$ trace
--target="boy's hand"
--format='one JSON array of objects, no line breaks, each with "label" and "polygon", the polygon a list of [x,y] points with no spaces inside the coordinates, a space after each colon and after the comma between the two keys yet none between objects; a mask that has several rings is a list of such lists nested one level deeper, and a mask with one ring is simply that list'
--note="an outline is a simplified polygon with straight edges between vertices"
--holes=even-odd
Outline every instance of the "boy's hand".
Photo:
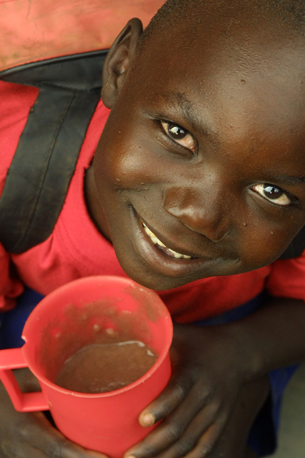
[{"label": "boy's hand", "polygon": [[165,420],[139,444],[131,449],[124,455],[139,458],[146,458],[157,456],[164,458],[177,458],[186,456],[190,458],[202,458],[208,456],[220,437],[234,409],[238,397],[246,380],[245,363],[242,349],[226,330],[226,326],[206,327],[179,325],[175,325],[174,338],[172,348],[173,375],[170,383],[161,395],[148,407],[141,414],[139,420],[143,426],[149,426],[158,421]]},{"label": "boy's hand", "polygon": [[[53,428],[43,413],[22,413],[15,411],[6,391],[0,381],[0,458],[14,458],[12,457],[24,458],[108,458],[104,455],[99,453],[86,450],[65,438],[57,429]],[[26,370],[16,372],[16,376],[21,387],[26,389],[26,391],[31,391],[35,383],[31,374]]]},{"label": "boy's hand", "polygon": [[[143,425],[148,418],[155,421],[166,419],[139,444],[130,449],[126,456],[133,455],[137,458],[149,458],[153,456],[160,458],[204,458],[210,455],[225,458],[240,458],[241,452],[228,454],[225,450],[232,445],[228,431],[242,432],[239,437],[244,446],[248,431],[269,390],[267,375],[269,371],[301,362],[305,360],[305,310],[303,301],[283,298],[268,298],[263,306],[254,313],[236,322],[219,326],[204,327],[196,326],[176,325],[173,344],[174,356],[174,370],[171,383],[157,399],[141,413],[140,421]],[[219,442],[225,443],[226,448],[219,450]]]}]

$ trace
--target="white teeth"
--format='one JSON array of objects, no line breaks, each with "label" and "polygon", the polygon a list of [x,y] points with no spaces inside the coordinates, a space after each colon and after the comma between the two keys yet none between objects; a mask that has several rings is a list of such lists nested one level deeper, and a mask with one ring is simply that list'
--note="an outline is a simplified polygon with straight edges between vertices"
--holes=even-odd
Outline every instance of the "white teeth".
[{"label": "white teeth", "polygon": [[153,244],[158,246],[168,255],[172,257],[174,257],[178,259],[182,258],[185,259],[191,259],[191,256],[181,254],[165,246],[146,225],[142,221],[142,223],[144,230],[149,237],[153,243]]}]

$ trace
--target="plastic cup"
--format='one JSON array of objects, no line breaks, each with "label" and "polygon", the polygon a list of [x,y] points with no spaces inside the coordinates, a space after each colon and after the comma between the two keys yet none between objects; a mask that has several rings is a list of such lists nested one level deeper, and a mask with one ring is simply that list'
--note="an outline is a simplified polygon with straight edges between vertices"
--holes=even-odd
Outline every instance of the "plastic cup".
[{"label": "plastic cup", "polygon": [[[80,279],[65,285],[56,290],[44,298],[31,313],[24,327],[22,336],[26,343],[20,348],[0,351],[0,377],[7,390],[16,410],[24,412],[46,410],[50,410],[56,426],[66,437],[88,449],[95,450],[114,458],[121,458],[125,451],[145,437],[155,427],[143,428],[138,421],[139,413],[162,392],[167,384],[171,374],[169,354],[173,330],[171,318],[166,307],[156,293],[130,280],[118,277],[99,276]],[[81,348],[98,342],[104,332],[111,330],[127,332],[150,347],[159,355],[157,361],[146,374],[133,383],[115,391],[96,394],[79,393],[61,388],[54,383],[55,378],[64,361]],[[28,367],[37,378],[43,391],[34,393],[22,393],[13,374],[12,369]]]}]

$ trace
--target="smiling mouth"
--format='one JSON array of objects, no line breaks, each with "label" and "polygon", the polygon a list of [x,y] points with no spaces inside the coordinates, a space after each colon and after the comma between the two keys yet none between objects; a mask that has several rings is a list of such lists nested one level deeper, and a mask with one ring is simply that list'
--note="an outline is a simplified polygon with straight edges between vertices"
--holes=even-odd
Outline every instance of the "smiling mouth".
[{"label": "smiling mouth", "polygon": [[153,244],[159,249],[167,255],[173,258],[180,259],[197,259],[195,258],[190,257],[192,256],[182,254],[175,251],[171,249],[165,245],[156,236],[146,225],[142,220],[141,222],[145,232],[148,236]]}]

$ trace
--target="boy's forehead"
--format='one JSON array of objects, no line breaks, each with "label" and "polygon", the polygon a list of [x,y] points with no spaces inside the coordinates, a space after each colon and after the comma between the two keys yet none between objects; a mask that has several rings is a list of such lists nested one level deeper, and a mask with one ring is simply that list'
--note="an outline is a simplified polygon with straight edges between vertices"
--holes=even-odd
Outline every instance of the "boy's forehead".
[{"label": "boy's forehead", "polygon": [[176,98],[171,95],[182,93],[190,103],[197,104],[199,97],[204,104],[213,96],[214,108],[218,100],[233,110],[238,106],[233,104],[239,102],[252,103],[247,109],[265,108],[265,112],[281,112],[282,121],[290,120],[293,124],[295,116],[298,122],[305,112],[305,38],[293,29],[280,30],[278,21],[271,22],[267,17],[259,18],[242,8],[236,16],[233,8],[219,14],[215,3],[208,2],[208,18],[198,15],[197,24],[191,21],[181,22],[180,27],[164,27],[154,32],[138,58],[138,64],[135,68],[136,89],[139,95],[141,86],[144,88],[143,96],[152,98],[162,94],[167,102]]},{"label": "boy's forehead", "polygon": [[[211,91],[220,92],[225,96],[232,97],[232,92],[238,88],[232,87],[237,84],[240,94],[252,88],[257,103],[261,95],[265,98],[267,92],[270,96],[277,95],[279,101],[284,97],[289,112],[289,105],[297,103],[301,109],[305,97],[302,97],[305,85],[305,38],[295,33],[282,33],[271,28],[267,29],[266,24],[260,23],[260,27],[254,27],[250,30],[245,24],[236,24],[230,28],[222,16],[223,24],[220,20],[208,21],[208,27],[203,25],[190,27],[190,33],[181,33],[180,29],[170,30],[162,30],[151,37],[148,44],[140,54],[135,69],[138,73],[135,79],[144,82],[145,88],[149,84],[152,90],[160,91],[175,87],[177,81],[184,88],[183,93],[191,92],[204,94]],[[185,23],[182,27],[185,32]]]}]

